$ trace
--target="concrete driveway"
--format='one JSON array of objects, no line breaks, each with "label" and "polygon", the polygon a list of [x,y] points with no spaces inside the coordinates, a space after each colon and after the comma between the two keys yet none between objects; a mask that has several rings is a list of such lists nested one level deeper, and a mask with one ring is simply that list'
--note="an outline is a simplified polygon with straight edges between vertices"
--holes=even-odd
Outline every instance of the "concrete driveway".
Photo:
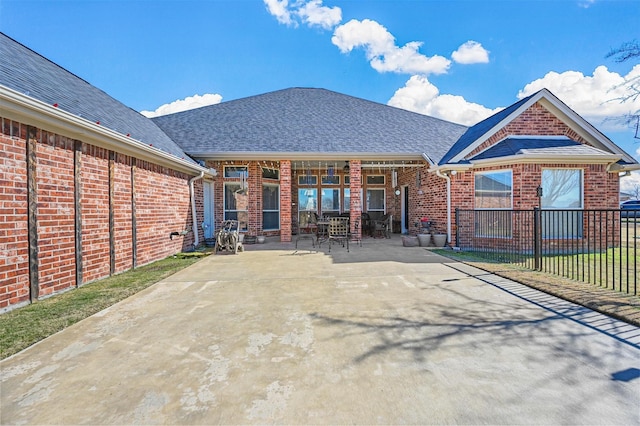
[{"label": "concrete driveway", "polygon": [[277,243],[249,247],[245,254],[212,256],[134,296],[0,363],[1,371],[1,424],[483,424],[640,424],[640,329],[441,257],[419,247],[403,248],[397,240],[366,240],[363,247],[352,246],[350,254],[340,247],[309,252],[310,241],[301,242],[305,250]]}]

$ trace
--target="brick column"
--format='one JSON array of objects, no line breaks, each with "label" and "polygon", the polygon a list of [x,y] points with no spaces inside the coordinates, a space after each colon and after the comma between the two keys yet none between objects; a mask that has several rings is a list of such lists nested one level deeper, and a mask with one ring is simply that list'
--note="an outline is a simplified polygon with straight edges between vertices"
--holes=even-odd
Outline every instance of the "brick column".
[{"label": "brick column", "polygon": [[362,235],[362,225],[361,223],[357,231],[354,229],[355,221],[361,217],[362,209],[362,201],[361,197],[362,189],[362,177],[361,160],[351,160],[349,164],[350,166],[350,214],[351,232],[358,240]]},{"label": "brick column", "polygon": [[292,179],[291,160],[280,160],[280,228],[281,242],[292,242]]}]

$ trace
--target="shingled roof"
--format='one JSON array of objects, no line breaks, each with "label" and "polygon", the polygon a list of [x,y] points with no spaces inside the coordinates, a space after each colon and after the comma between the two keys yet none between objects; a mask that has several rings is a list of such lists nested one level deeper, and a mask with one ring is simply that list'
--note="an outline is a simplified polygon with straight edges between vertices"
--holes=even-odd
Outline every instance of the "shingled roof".
[{"label": "shingled roof", "polygon": [[313,88],[290,88],[159,117],[153,119],[171,138],[180,144],[187,153],[196,157],[234,156],[238,158],[260,158],[270,154],[286,154],[290,157],[301,156],[329,156],[357,154],[359,158],[374,157],[405,156],[419,159],[422,153],[441,158],[465,131],[467,127],[431,117],[323,89]]},{"label": "shingled roof", "polygon": [[58,108],[94,123],[98,122],[102,126],[124,135],[130,134],[131,138],[153,146],[188,162],[196,163],[187,157],[183,150],[172,140],[152,121],[103,92],[89,83],[2,33],[0,34],[0,84],[13,90],[49,105],[57,105]]}]

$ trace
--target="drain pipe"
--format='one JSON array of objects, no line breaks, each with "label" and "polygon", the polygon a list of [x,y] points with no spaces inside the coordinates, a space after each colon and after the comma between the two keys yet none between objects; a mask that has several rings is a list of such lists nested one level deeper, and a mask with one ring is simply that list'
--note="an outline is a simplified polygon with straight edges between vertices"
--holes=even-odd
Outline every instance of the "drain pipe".
[{"label": "drain pipe", "polygon": [[204,177],[204,171],[201,171],[199,176],[195,176],[189,180],[189,190],[191,202],[192,214],[192,227],[194,234],[194,248],[198,247],[199,243],[199,228],[197,224],[196,203],[195,199],[194,182]]},{"label": "drain pipe", "polygon": [[437,176],[446,180],[447,196],[446,195],[447,203],[447,237],[448,243],[452,243],[451,234],[451,181],[450,177],[446,174],[441,173],[441,171],[437,168],[436,173]]}]

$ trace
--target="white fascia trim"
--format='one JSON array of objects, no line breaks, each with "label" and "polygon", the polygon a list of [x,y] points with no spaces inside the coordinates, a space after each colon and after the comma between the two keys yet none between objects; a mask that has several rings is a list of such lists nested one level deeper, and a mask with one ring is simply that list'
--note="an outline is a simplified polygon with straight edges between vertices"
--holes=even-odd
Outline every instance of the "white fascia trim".
[{"label": "white fascia trim", "polygon": [[550,156],[542,154],[528,154],[526,155],[514,155],[490,159],[470,160],[471,164],[478,167],[484,167],[496,165],[531,163],[560,164],[608,164],[619,161],[622,156],[617,154],[605,155],[586,155],[567,157],[562,157]]},{"label": "white fascia trim", "polygon": [[0,86],[0,114],[6,118],[28,125],[103,148],[112,150],[129,156],[193,175],[197,175],[203,172],[209,177],[210,170],[170,154],[90,121],[1,85]]}]

